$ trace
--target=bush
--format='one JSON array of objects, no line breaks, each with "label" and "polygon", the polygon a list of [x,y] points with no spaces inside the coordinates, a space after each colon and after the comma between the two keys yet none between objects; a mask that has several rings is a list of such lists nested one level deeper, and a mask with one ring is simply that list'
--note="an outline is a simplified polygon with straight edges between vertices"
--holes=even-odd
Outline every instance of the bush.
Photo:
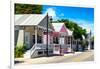
[{"label": "bush", "polygon": [[25,45],[23,46],[16,46],[15,51],[15,58],[22,57],[23,57],[24,54],[26,50],[26,46]]},{"label": "bush", "polygon": [[88,45],[88,41],[84,40],[82,40],[81,46],[82,44],[82,48],[83,52],[87,47]]}]

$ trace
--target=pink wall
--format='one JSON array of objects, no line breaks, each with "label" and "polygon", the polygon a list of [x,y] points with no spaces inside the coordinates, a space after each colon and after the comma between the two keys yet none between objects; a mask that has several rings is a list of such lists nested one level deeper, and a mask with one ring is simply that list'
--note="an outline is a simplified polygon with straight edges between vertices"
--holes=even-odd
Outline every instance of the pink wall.
[{"label": "pink wall", "polygon": [[67,31],[64,25],[63,25],[60,31],[61,32],[67,32]]},{"label": "pink wall", "polygon": [[[54,43],[53,42],[53,37],[52,33],[48,33],[48,44]],[[43,43],[46,44],[47,44],[47,33],[44,33],[43,36]]]}]

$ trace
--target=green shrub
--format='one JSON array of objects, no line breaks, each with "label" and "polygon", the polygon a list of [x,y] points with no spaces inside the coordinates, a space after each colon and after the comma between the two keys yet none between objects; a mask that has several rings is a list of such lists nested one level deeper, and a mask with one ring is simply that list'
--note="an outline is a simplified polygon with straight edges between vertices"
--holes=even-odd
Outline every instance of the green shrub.
[{"label": "green shrub", "polygon": [[15,58],[22,57],[23,57],[24,54],[26,50],[26,46],[25,45],[23,46],[16,46],[15,51]]},{"label": "green shrub", "polygon": [[83,39],[81,43],[83,51],[86,50],[84,49],[88,47],[88,41],[84,40]]}]

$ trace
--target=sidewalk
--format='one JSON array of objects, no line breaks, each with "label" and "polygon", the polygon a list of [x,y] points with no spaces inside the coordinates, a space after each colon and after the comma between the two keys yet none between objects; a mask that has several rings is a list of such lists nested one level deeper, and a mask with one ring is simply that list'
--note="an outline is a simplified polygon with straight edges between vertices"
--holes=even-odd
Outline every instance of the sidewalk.
[{"label": "sidewalk", "polygon": [[66,59],[76,55],[76,56],[82,53],[83,52],[76,52],[74,53],[64,54],[64,56],[54,56],[46,57],[42,57],[30,59],[20,58],[16,58],[15,61],[19,61],[20,62],[15,64],[15,65],[24,64],[41,64],[50,63],[54,63],[55,61],[55,63],[62,60],[62,59]]}]

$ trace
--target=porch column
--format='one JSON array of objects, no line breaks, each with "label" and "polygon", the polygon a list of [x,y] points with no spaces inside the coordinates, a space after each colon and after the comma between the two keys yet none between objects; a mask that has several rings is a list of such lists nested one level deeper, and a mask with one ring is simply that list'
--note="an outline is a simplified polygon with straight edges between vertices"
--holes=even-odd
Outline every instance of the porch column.
[{"label": "porch column", "polygon": [[68,47],[68,36],[66,36],[66,41]]},{"label": "porch column", "polygon": [[19,35],[14,38],[17,39],[16,42],[16,46],[23,46],[24,44],[24,27],[19,27],[18,32],[14,34]]},{"label": "porch column", "polygon": [[24,42],[24,30],[19,30],[18,34],[17,45],[18,46],[23,46]]},{"label": "porch column", "polygon": [[37,27],[35,27],[35,44],[37,44]]}]

